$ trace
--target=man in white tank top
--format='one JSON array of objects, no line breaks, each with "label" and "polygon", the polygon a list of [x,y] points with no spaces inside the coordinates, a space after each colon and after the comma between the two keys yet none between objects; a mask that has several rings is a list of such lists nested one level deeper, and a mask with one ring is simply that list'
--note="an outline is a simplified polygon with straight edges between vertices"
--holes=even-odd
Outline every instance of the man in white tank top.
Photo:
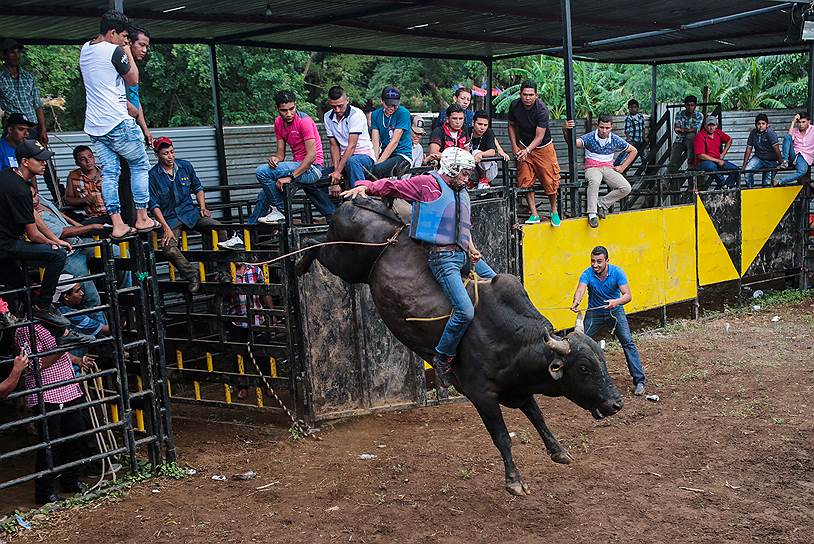
[{"label": "man in white tank top", "polygon": [[[80,67],[86,91],[87,108],[84,129],[92,141],[97,162],[102,169],[102,195],[113,224],[112,239],[118,239],[138,232],[146,232],[158,227],[158,223],[147,216],[147,208],[149,200],[148,173],[150,166],[146,151],[144,137],[135,120],[128,114],[126,85],[136,85],[139,79],[138,69],[130,51],[127,29],[130,21],[123,13],[111,10],[102,16],[99,36],[83,45],[80,56]],[[132,192],[136,210],[135,230],[122,220],[118,190],[120,170],[119,156],[127,161],[130,169]]]}]

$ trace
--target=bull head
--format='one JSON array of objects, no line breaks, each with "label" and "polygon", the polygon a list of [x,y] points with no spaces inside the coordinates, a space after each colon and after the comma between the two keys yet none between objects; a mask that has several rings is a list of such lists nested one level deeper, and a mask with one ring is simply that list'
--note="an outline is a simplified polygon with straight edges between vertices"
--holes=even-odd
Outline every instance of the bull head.
[{"label": "bull head", "polygon": [[564,356],[569,354],[571,350],[570,345],[567,340],[560,339],[552,336],[548,333],[547,329],[543,328],[543,333],[545,344],[548,348],[552,349],[554,352]]}]

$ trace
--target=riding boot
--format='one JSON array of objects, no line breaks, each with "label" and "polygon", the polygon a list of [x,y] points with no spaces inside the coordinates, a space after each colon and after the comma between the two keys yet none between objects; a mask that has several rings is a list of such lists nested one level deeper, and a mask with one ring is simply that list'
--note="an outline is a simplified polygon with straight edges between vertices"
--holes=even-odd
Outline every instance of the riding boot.
[{"label": "riding boot", "polygon": [[452,374],[452,365],[454,357],[436,353],[431,363],[436,374],[436,378],[439,386],[445,388],[449,387]]}]

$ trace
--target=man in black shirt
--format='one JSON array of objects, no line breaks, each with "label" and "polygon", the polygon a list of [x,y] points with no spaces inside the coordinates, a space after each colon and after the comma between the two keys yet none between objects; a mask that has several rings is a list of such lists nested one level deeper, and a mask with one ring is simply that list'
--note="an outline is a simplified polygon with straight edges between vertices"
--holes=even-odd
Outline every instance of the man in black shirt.
[{"label": "man in black shirt", "polygon": [[[66,250],[72,250],[70,243],[56,238],[50,239],[40,232],[35,223],[32,198],[28,183],[35,183],[35,176],[44,174],[46,163],[54,154],[37,141],[25,140],[16,147],[17,168],[7,168],[0,171],[0,260],[11,265],[5,267],[7,280],[10,286],[17,288],[25,286],[25,277],[18,260],[44,265],[45,269],[39,294],[34,301],[32,309],[33,316],[55,326],[66,327],[71,324],[51,304],[66,258]],[[29,241],[21,239],[24,233]]]},{"label": "man in black shirt", "polygon": [[478,189],[488,189],[492,180],[498,175],[498,163],[494,161],[484,161],[482,160],[500,155],[506,162],[510,158],[501,147],[493,131],[490,127],[488,113],[484,110],[478,110],[474,114],[470,143],[472,153],[476,162],[475,175],[469,179],[477,180]]}]

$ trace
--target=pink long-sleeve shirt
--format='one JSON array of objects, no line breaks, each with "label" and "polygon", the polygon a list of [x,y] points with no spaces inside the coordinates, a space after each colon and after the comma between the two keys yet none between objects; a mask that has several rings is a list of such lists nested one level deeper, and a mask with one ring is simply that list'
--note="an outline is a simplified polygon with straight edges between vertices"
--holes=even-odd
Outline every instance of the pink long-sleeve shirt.
[{"label": "pink long-sleeve shirt", "polygon": [[441,196],[441,190],[436,179],[431,174],[424,174],[411,177],[407,179],[391,179],[387,178],[374,181],[358,181],[356,185],[364,185],[367,189],[367,193],[373,196],[378,196],[396,198],[401,198],[408,201],[432,202]]},{"label": "pink long-sleeve shirt", "polygon": [[795,152],[802,154],[804,158],[809,165],[814,164],[814,127],[809,127],[805,134],[796,128],[791,133]]}]

